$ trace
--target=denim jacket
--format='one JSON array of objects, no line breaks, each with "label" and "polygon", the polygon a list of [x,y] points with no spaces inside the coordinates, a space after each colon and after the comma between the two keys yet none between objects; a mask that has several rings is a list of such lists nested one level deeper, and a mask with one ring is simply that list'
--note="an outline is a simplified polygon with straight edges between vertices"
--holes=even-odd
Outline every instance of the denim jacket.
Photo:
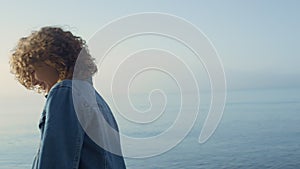
[{"label": "denim jacket", "polygon": [[[73,80],[64,80],[57,83],[53,86],[48,94],[44,109],[39,123],[39,128],[41,132],[40,145],[32,166],[33,169],[115,169],[113,168],[121,169],[125,168],[124,158],[120,155],[113,154],[103,148],[94,142],[85,131],[79,121],[74,108],[72,93],[72,84]],[[117,124],[110,109],[102,97],[94,90],[98,106],[103,116],[109,125],[111,125],[117,132],[118,130]],[[120,143],[117,147],[121,150]],[[89,83],[86,81],[82,81],[82,83]],[[112,140],[106,140],[109,142]]]}]

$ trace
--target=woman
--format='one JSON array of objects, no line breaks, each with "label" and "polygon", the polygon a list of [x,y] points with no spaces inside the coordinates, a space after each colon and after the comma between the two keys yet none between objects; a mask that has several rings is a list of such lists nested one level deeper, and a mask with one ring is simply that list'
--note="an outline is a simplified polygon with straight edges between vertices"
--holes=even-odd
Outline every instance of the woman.
[{"label": "woman", "polygon": [[[43,93],[46,97],[46,101],[39,124],[41,135],[40,146],[34,160],[32,168],[45,169],[87,169],[116,168],[121,169],[126,167],[121,152],[118,130],[117,124],[108,106],[101,96],[96,92],[92,85],[91,77],[97,72],[97,68],[93,58],[89,54],[84,40],[79,37],[75,36],[70,32],[57,27],[44,27],[39,30],[26,37],[21,38],[11,56],[10,61],[11,71],[19,82],[28,89]],[[85,99],[74,100],[74,93],[87,93],[80,91],[82,88],[74,88],[74,82],[82,86],[89,86],[90,92],[94,94],[98,111],[89,105],[89,101]],[[97,118],[93,118],[83,124],[81,116],[93,112],[94,117],[99,117],[99,113],[110,127],[117,131],[117,136],[113,137],[107,132],[106,127],[102,122],[92,125],[93,132],[86,132],[92,130],[87,130]],[[105,143],[109,143],[116,151],[112,152],[109,148],[105,147],[95,139],[95,134]],[[80,54],[80,64],[75,64],[79,58]],[[82,108],[79,116],[78,111],[78,107]],[[76,72],[76,65],[80,65]]]}]

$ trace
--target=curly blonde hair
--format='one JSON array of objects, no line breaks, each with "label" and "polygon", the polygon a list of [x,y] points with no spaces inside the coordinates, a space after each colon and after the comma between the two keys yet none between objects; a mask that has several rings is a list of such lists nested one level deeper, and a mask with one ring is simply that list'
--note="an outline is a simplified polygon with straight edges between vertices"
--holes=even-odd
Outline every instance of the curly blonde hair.
[{"label": "curly blonde hair", "polygon": [[[56,69],[59,74],[59,78],[60,80],[73,78],[75,76],[74,72],[75,64],[76,63],[76,77],[79,79],[87,79],[94,75],[97,71],[97,67],[95,63],[95,59],[91,57],[87,48],[86,42],[80,37],[74,35],[69,31],[65,31],[61,28],[57,27],[42,27],[39,31],[35,31],[31,33],[28,37],[22,37],[19,41],[17,45],[12,52],[9,63],[10,63],[11,71],[15,76],[18,81],[29,90],[35,90],[40,93],[45,92],[45,87],[42,83],[35,80],[33,72],[34,72],[34,64],[45,63],[50,66]],[[76,62],[80,54],[80,64],[77,64]]]}]

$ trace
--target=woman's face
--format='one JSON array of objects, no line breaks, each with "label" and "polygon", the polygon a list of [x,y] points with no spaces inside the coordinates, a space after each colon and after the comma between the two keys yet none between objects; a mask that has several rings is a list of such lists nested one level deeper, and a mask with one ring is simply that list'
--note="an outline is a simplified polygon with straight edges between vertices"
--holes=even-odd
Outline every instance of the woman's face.
[{"label": "woman's face", "polygon": [[49,92],[50,88],[59,80],[59,75],[56,69],[44,63],[38,63],[34,65],[34,76],[35,80],[43,84],[46,88],[46,92]]}]

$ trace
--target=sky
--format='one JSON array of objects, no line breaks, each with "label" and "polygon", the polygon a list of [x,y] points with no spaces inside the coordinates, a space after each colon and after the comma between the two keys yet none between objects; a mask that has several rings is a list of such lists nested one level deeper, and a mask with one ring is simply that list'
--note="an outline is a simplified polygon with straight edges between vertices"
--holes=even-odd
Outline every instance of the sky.
[{"label": "sky", "polygon": [[38,96],[32,92],[27,91],[17,83],[9,72],[8,60],[10,51],[16,44],[19,38],[25,36],[29,35],[32,30],[38,30],[40,27],[52,25],[66,27],[75,34],[81,36],[85,39],[89,39],[92,35],[104,25],[117,18],[136,13],[143,12],[160,12],[167,13],[181,17],[198,27],[211,41],[215,47],[223,64],[226,76],[228,90],[254,89],[261,88],[275,88],[298,87],[300,83],[299,77],[300,69],[298,65],[300,61],[300,53],[299,49],[300,39],[300,11],[299,13],[300,2],[296,0],[280,1],[239,1],[235,0],[223,1],[204,1],[192,0],[184,2],[179,0],[151,1],[133,1],[127,0],[119,2],[113,1],[37,1],[33,0],[25,1],[20,1],[12,0],[10,1],[2,1],[0,8],[1,13],[0,18],[1,23],[0,40],[0,68],[2,81],[0,91],[1,98],[31,94],[34,98]]}]

